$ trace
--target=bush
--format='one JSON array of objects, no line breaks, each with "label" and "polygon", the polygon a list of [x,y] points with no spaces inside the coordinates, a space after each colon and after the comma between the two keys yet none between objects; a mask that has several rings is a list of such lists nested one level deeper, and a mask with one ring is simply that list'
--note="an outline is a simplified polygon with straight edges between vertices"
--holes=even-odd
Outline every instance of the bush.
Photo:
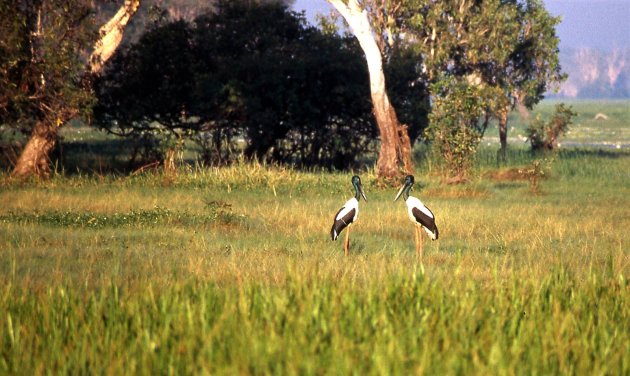
[{"label": "bush", "polygon": [[480,87],[470,85],[464,81],[460,81],[454,78],[446,78],[440,80],[430,88],[433,94],[433,107],[429,119],[429,126],[427,130],[427,137],[433,141],[433,150],[442,160],[446,173],[452,182],[459,182],[466,181],[479,143],[483,134],[479,120],[483,113],[483,105]]},{"label": "bush", "polygon": [[566,107],[564,103],[556,105],[554,113],[549,121],[544,122],[539,114],[532,122],[527,129],[527,138],[531,145],[532,151],[553,151],[557,146],[557,142],[559,137],[567,132],[573,119],[577,114],[571,110],[571,107]]}]

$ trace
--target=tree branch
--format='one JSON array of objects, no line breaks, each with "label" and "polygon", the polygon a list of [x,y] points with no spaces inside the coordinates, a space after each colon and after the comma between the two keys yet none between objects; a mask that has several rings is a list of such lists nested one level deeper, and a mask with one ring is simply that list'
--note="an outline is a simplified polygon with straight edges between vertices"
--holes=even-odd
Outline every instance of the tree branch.
[{"label": "tree branch", "polygon": [[102,26],[99,32],[100,36],[99,40],[95,43],[95,47],[93,52],[90,57],[90,71],[97,74],[102,68],[104,63],[111,57],[122,40],[124,28],[140,6],[140,0],[125,0],[125,2],[118,11],[106,24]]}]

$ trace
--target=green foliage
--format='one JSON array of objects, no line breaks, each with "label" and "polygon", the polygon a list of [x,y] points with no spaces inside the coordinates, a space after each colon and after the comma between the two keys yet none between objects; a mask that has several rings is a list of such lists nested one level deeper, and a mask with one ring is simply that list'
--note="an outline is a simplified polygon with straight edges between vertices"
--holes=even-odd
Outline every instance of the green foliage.
[{"label": "green foliage", "polygon": [[431,89],[434,94],[432,111],[429,116],[430,124],[427,130],[427,136],[432,142],[432,146],[437,157],[442,159],[446,170],[450,177],[458,181],[467,179],[477,147],[483,134],[478,122],[484,110],[480,88],[448,77],[432,85]]},{"label": "green foliage", "polygon": [[[478,78],[480,83],[500,89],[501,97],[496,99],[505,102],[515,99],[515,95],[529,107],[541,100],[545,92],[562,79],[558,57],[558,40],[554,30],[560,19],[549,14],[539,0],[517,1],[488,0],[473,2],[464,2],[453,0],[438,2],[422,0],[403,3],[411,15],[404,24],[403,31],[411,33],[416,37],[413,45],[419,52],[426,77],[431,83],[446,73],[457,76]],[[489,106],[492,112],[496,112],[501,106]]]},{"label": "green foliage", "polygon": [[534,119],[526,130],[527,138],[531,145],[532,151],[551,151],[555,149],[557,145],[558,138],[567,132],[571,123],[573,118],[578,114],[573,112],[571,106],[567,107],[562,103],[556,105],[555,110],[550,119],[546,123],[539,115]]},{"label": "green foliage", "polygon": [[[456,0],[440,1],[416,0],[418,1],[388,2],[388,8],[397,12],[397,29],[409,36],[408,43],[414,51],[420,66],[419,79],[426,86],[432,102],[439,102],[447,85],[441,82],[445,78],[477,87],[480,108],[461,116],[469,116],[469,121],[460,122],[474,127],[468,130],[453,128],[450,143],[438,141],[446,136],[437,137],[439,154],[445,157],[450,176],[464,176],[477,143],[478,122],[483,121],[481,129],[482,135],[491,117],[498,118],[517,102],[521,103],[530,108],[541,100],[545,92],[564,79],[560,69],[558,54],[559,39],[555,36],[555,28],[560,18],[550,16],[539,0],[517,1],[486,0],[482,1],[462,1]],[[450,85],[454,91],[449,96],[466,95],[466,90],[459,90],[456,85]],[[432,103],[431,111],[444,112],[436,104]],[[443,114],[435,114],[432,119],[444,118]],[[456,143],[461,143],[459,150],[455,150]],[[460,98],[463,103],[467,98]]]},{"label": "green foliage", "polygon": [[92,101],[91,93],[85,89],[84,75],[85,69],[84,52],[96,37],[96,30],[89,1],[77,0],[43,0],[33,1],[11,0],[0,3],[0,34],[2,38],[0,45],[0,124],[9,126],[12,130],[29,134],[35,123],[41,122],[52,128],[58,127],[68,119],[81,115],[88,115]]},{"label": "green foliage", "polygon": [[562,73],[559,61],[559,39],[556,34],[555,28],[561,21],[561,17],[554,17],[546,10],[542,1],[538,0],[528,0],[524,2],[517,2],[517,20],[520,25],[518,41],[511,53],[510,63],[505,70],[505,79],[509,84],[509,88],[513,91],[510,95],[517,95],[522,103],[530,109],[544,98],[544,94],[551,90],[557,89],[559,84],[566,79],[566,74]]}]

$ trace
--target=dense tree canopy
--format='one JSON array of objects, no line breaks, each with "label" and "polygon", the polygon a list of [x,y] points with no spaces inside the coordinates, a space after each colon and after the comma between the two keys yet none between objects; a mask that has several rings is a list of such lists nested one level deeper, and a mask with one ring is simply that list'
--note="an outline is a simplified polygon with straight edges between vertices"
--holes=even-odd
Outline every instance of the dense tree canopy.
[{"label": "dense tree canopy", "polygon": [[30,132],[36,122],[44,122],[52,126],[59,126],[58,120],[87,111],[90,107],[90,95],[83,90],[82,75],[85,65],[82,54],[86,45],[96,38],[96,29],[93,23],[91,9],[88,1],[63,0],[49,0],[29,1],[13,0],[0,2],[0,84],[0,124],[8,124],[25,133]]},{"label": "dense tree canopy", "polygon": [[[545,92],[563,79],[558,59],[558,39],[555,34],[555,27],[559,21],[548,13],[539,0],[485,0],[479,1],[449,0],[437,2],[426,0],[403,1],[398,12],[397,30],[405,35],[407,43],[416,51],[421,68],[420,81],[427,83],[434,104],[430,135],[439,150],[450,150],[469,151],[468,158],[472,157],[491,117],[498,118],[502,151],[505,151],[507,131],[507,115],[516,103],[530,108],[542,99]],[[456,167],[449,163],[450,175],[466,176],[466,169],[460,168],[471,163],[467,162]],[[449,110],[462,109],[461,104],[466,103],[472,106],[471,99],[475,102],[474,109],[455,114]],[[461,120],[452,123],[452,115]],[[441,153],[446,160],[450,159],[447,154]],[[457,133],[460,128],[463,134]]]},{"label": "dense tree canopy", "polygon": [[129,46],[114,58],[97,84],[98,103],[95,114],[100,125],[113,132],[136,137],[164,133],[179,137],[190,137],[204,147],[206,155],[211,162],[220,162],[230,157],[230,152],[240,138],[245,141],[244,153],[248,157],[309,165],[316,164],[338,168],[347,167],[372,146],[376,136],[370,113],[365,69],[356,43],[351,39],[336,35],[327,35],[305,23],[303,16],[289,11],[281,3],[255,4],[251,2],[219,2],[215,10],[202,15],[190,23],[183,21],[169,22],[155,26],[135,44]]}]

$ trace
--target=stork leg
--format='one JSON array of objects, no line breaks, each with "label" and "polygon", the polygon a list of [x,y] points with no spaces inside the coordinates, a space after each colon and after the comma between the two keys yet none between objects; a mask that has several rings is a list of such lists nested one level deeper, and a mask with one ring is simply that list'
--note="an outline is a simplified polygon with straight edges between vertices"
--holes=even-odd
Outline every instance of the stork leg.
[{"label": "stork leg", "polygon": [[422,262],[423,258],[423,241],[422,237],[421,226],[420,225],[416,225],[415,231],[416,237],[415,236],[416,242],[416,254],[419,260]]},{"label": "stork leg", "polygon": [[419,246],[418,248],[419,243],[418,236],[417,225],[414,225],[414,239],[415,243],[416,255],[418,254]]},{"label": "stork leg", "polygon": [[345,256],[348,256],[349,254],[349,239],[350,227],[352,226],[348,226],[346,230],[346,234],[344,242],[344,252]]}]

